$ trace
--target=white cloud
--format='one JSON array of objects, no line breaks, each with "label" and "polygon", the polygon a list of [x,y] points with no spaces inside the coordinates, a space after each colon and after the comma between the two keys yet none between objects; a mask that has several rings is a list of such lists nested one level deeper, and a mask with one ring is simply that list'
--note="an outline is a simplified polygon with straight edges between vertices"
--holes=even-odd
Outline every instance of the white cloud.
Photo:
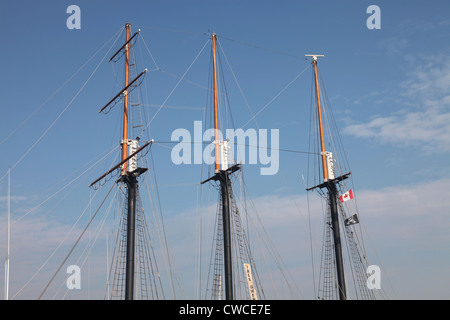
[{"label": "white cloud", "polygon": [[389,103],[393,105],[394,112],[386,116],[379,115],[365,123],[351,123],[342,131],[347,134],[362,138],[371,138],[381,143],[389,143],[402,146],[418,146],[429,152],[450,152],[450,58],[443,55],[436,55],[432,57],[418,58],[408,58],[410,65],[415,66],[408,79],[398,87],[400,93],[390,101],[385,100],[385,104]]},{"label": "white cloud", "polygon": [[[388,187],[376,190],[355,190],[363,230],[366,234],[365,245],[368,250],[370,263],[382,265],[384,285],[390,299],[404,299],[449,298],[447,289],[439,279],[446,276],[450,257],[444,253],[448,251],[450,220],[448,212],[450,198],[447,194],[450,187],[450,180],[446,179],[413,185],[404,185]],[[285,196],[271,195],[253,199],[258,214],[272,243],[288,268],[293,280],[299,288],[300,298],[313,299],[311,260],[311,249],[313,250],[315,265],[317,269],[321,252],[323,223],[322,208],[316,196],[310,195],[310,212],[312,232],[312,248],[310,241],[308,212],[306,194]],[[183,241],[173,241],[174,247],[171,247],[174,259],[182,264],[182,269],[191,270],[196,263],[196,256],[191,252],[197,252],[195,226],[197,222],[195,210],[190,210],[168,221],[166,225],[173,237],[182,237]],[[410,291],[411,280],[416,278],[425,279],[414,291]],[[205,210],[203,219],[211,219],[215,212],[215,205],[211,205],[210,210]],[[211,239],[204,237],[205,254],[209,253]],[[257,241],[252,241],[254,252],[260,252]],[[393,284],[396,294],[391,291],[389,282]],[[432,273],[428,273],[431,265],[435,267]]]},{"label": "white cloud", "polygon": [[[28,200],[28,198],[24,196],[10,196],[10,202],[13,203],[18,203],[23,201]],[[0,203],[6,203],[8,201],[8,197],[6,196],[0,196]]]},{"label": "white cloud", "polygon": [[369,122],[349,125],[342,132],[361,138],[373,138],[382,143],[390,143],[403,146],[419,146],[425,150],[431,152],[446,152],[450,151],[450,112],[442,112],[435,108],[422,111],[405,113],[382,117],[377,117]]},{"label": "white cloud", "polygon": [[402,53],[408,46],[408,40],[404,38],[398,37],[392,37],[383,39],[378,43],[378,47],[385,52],[385,54],[392,56],[396,56]]},{"label": "white cloud", "polygon": [[[441,298],[449,298],[448,291],[440,279],[446,276],[449,262],[448,251],[450,218],[448,214],[450,179],[412,185],[388,187],[376,190],[354,190],[358,204],[361,222],[370,237],[366,241],[366,247],[375,247],[377,256],[369,255],[371,262],[382,264],[387,272],[383,277],[385,287],[391,281],[397,292],[397,296],[390,295],[389,298],[412,299],[432,297]],[[291,281],[297,285],[300,298],[313,299],[311,260],[307,200],[305,194],[296,194],[283,196],[273,195],[254,198],[253,203],[269,237],[292,277]],[[15,283],[12,289],[13,294],[26,282],[48,256],[68,231],[71,226],[58,224],[45,220],[29,219],[16,224],[14,230],[14,246],[15,266],[13,276]],[[195,293],[198,262],[198,251],[199,213],[196,208],[188,209],[165,221],[168,242],[173,264],[178,270],[184,294],[176,297],[188,299],[196,298]],[[80,231],[76,230],[71,238],[66,241],[67,245],[45,270],[44,276],[40,276],[40,281],[30,283],[32,287],[24,292],[23,298],[36,299]],[[317,198],[310,194],[310,212],[313,236],[312,250],[320,256],[323,223],[321,206]],[[105,279],[104,256],[92,260],[90,277],[97,281]],[[213,221],[216,207],[214,202],[203,211],[203,231],[207,230],[208,223]],[[203,257],[208,264],[211,244],[205,232],[203,240]],[[260,260],[259,268],[264,278],[269,271],[278,272],[277,268],[266,269],[266,262]],[[252,241],[254,254],[266,253],[257,241]],[[416,278],[427,279],[417,284],[415,290],[410,290],[411,280]],[[96,296],[92,290],[92,298],[103,299],[103,292],[100,288]],[[256,216],[252,214],[252,219],[248,220],[248,226],[257,225]],[[160,268],[164,268],[164,262],[159,261]],[[62,280],[66,276],[63,269],[61,276]],[[320,260],[315,257],[316,268]],[[5,248],[3,243],[1,248],[3,253]],[[203,271],[207,271],[205,263]],[[70,292],[69,298],[75,293]]]},{"label": "white cloud", "polygon": [[391,282],[397,293],[389,298],[400,299],[450,299],[448,285],[442,280],[447,278],[446,274],[450,263],[449,249],[450,237],[448,231],[450,227],[450,218],[448,214],[450,205],[450,198],[448,192],[450,185],[450,179],[440,180],[412,185],[387,187],[379,190],[365,190],[358,193],[358,203],[364,225],[369,230],[370,238],[366,245],[373,245],[381,257],[380,261],[387,271],[384,283],[387,287]]},{"label": "white cloud", "polygon": [[[81,233],[84,226],[77,225],[73,226],[52,220],[47,217],[38,216],[17,221],[13,218],[11,222],[10,276],[10,298],[19,299],[37,299],[68,253]],[[67,265],[74,264],[81,265],[86,253],[82,256],[80,254],[93,239],[92,233],[88,231],[78,244],[75,250],[71,255],[44,297],[44,299],[50,299],[56,291],[62,292],[56,297],[61,297],[65,290],[66,269]],[[6,217],[1,217],[0,222],[1,234],[6,240]],[[6,241],[2,241],[0,245],[1,258],[6,258]],[[87,282],[87,272],[83,271],[83,287]],[[98,261],[105,258],[93,256],[89,259]],[[105,271],[103,259],[101,267],[103,273]],[[0,278],[0,285],[4,285],[3,278]],[[0,265],[0,269],[4,271],[4,265]],[[92,226],[97,229],[97,222]],[[103,281],[105,277],[99,278]],[[81,225],[87,223],[83,221]],[[103,288],[100,293],[104,292]]]},{"label": "white cloud", "polygon": [[450,180],[444,179],[431,182],[426,182],[418,184],[406,186],[393,186],[384,188],[377,190],[364,190],[359,193],[360,207],[362,210],[366,211],[366,215],[371,215],[375,217],[389,218],[398,217],[429,216],[433,214],[440,217],[445,207],[450,207],[450,197],[448,197],[448,191],[450,187]]}]

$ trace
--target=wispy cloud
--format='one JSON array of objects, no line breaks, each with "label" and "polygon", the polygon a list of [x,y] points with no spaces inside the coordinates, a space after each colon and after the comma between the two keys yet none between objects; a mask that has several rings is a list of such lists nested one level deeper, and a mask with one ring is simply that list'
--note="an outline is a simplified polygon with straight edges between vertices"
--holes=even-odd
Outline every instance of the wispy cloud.
[{"label": "wispy cloud", "polygon": [[[402,185],[373,190],[356,190],[355,194],[360,214],[361,225],[368,236],[365,240],[370,262],[382,265],[385,270],[383,283],[391,299],[423,299],[428,297],[441,298],[448,298],[447,289],[439,283],[440,277],[445,277],[449,260],[445,258],[447,264],[430,257],[428,261],[424,261],[423,257],[433,251],[445,251],[450,238],[447,231],[450,226],[450,219],[447,213],[450,202],[450,198],[445,195],[450,187],[450,179],[444,179],[415,185]],[[313,298],[311,259],[311,250],[314,250],[315,268],[320,260],[323,226],[323,208],[318,198],[310,194],[309,214],[306,194],[261,196],[253,199],[258,216],[265,228],[267,235],[294,277],[294,281],[300,289],[303,298]],[[166,224],[172,239],[181,237],[184,241],[174,241],[171,249],[176,260],[185,272],[195,265],[196,239],[198,228],[194,225],[199,223],[198,214],[195,210],[188,210],[173,218]],[[411,280],[419,277],[426,278],[426,282],[421,283],[413,292],[403,288],[408,287]],[[204,219],[210,219],[216,208],[214,204],[204,211]],[[209,250],[211,237],[204,237],[204,248]],[[390,292],[389,281],[393,283],[397,296]],[[429,274],[429,265],[435,265],[433,274]],[[309,233],[309,222],[311,222],[312,240]],[[255,217],[249,220],[250,226]],[[252,245],[259,244],[253,240]]]},{"label": "wispy cloud", "polygon": [[[24,196],[11,196],[10,199],[11,202],[16,203],[21,202],[27,200],[28,200],[28,198]],[[8,201],[8,197],[6,196],[0,196],[0,203],[3,202],[7,203],[6,202]]]},{"label": "wispy cloud", "polygon": [[362,123],[349,125],[344,129],[344,133],[356,136],[362,138],[372,138],[382,143],[390,143],[403,146],[408,146],[413,145],[422,147],[425,151],[435,152],[450,151],[450,116],[450,112],[442,112],[434,108],[427,110],[400,114],[383,117],[377,117],[367,123]]},{"label": "wispy cloud", "polygon": [[[37,298],[53,275],[64,258],[76,241],[82,230],[78,227],[73,228],[68,224],[61,223],[45,217],[34,217],[21,220],[15,224],[16,220],[12,219],[11,232],[10,273],[10,298],[19,299],[37,299]],[[68,260],[65,267],[59,272],[57,280],[54,285],[49,291],[51,295],[45,296],[46,299],[58,290],[66,291],[65,280],[67,278],[66,269],[67,265],[74,264],[80,265],[84,257],[80,258],[80,253],[93,238],[89,235],[82,239],[77,248]],[[4,231],[0,234],[6,238],[6,231],[5,229],[6,221],[5,217],[0,217],[0,228]],[[0,257],[6,258],[6,241],[0,243]],[[87,281],[87,272],[83,272],[83,286]],[[93,255],[92,261],[101,259]],[[0,270],[3,270],[4,266],[0,264]],[[103,275],[100,279],[104,279]],[[104,268],[103,261],[101,261]],[[2,284],[2,277],[0,284]]]},{"label": "wispy cloud", "polygon": [[450,186],[450,179],[443,179],[414,185],[394,186],[376,190],[365,190],[358,193],[358,201],[362,222],[369,231],[370,237],[366,244],[373,245],[381,257],[380,261],[387,270],[383,286],[388,286],[390,281],[397,294],[389,298],[398,299],[449,299],[448,283],[444,281],[450,261],[448,244],[450,240],[448,232],[450,225],[450,219],[448,215],[448,209],[450,202],[447,191]]},{"label": "wispy cloud", "polygon": [[385,116],[378,115],[366,123],[353,123],[344,128],[343,133],[362,138],[372,138],[381,143],[390,143],[403,146],[418,146],[429,152],[450,152],[450,146],[450,91],[450,57],[440,54],[432,57],[416,58],[409,57],[409,62],[414,68],[406,80],[399,85],[399,93],[395,99],[384,100],[385,104],[389,103],[393,105],[393,113]]},{"label": "wispy cloud", "polygon": [[[450,185],[450,178],[413,185],[402,185],[373,190],[354,190],[360,213],[361,224],[368,235],[370,242],[366,237],[366,246],[374,246],[378,256],[369,255],[371,263],[381,263],[387,271],[383,276],[382,285],[389,286],[388,276],[398,294],[389,298],[448,298],[448,291],[439,279],[446,276],[448,267],[448,255],[443,254],[448,250],[450,219],[447,213],[450,206],[450,199],[447,195]],[[262,226],[266,229],[260,231],[269,237],[274,247],[290,272],[292,283],[297,284],[300,292],[300,298],[313,299],[313,293],[311,263],[311,249],[320,255],[323,225],[323,209],[318,198],[310,194],[309,215],[307,197],[304,193],[300,194],[262,196],[253,199],[257,214],[249,212],[249,217],[244,219],[246,228],[255,233],[253,226]],[[217,204],[215,202],[205,207],[200,215],[198,208],[190,208],[166,220],[165,223],[173,265],[177,267],[185,294],[184,298],[195,298],[196,282],[197,278],[199,233],[202,230],[203,271],[207,270],[211,246],[210,237],[213,230],[212,225]],[[32,275],[64,237],[71,227],[46,220],[30,219],[15,225],[13,235],[13,280],[12,293],[16,292]],[[26,299],[35,299],[39,294],[68,249],[66,246],[45,270],[45,275],[30,284],[20,297]],[[104,253],[92,260],[91,278],[99,281],[105,279]],[[407,289],[411,280],[418,278],[427,279],[416,286],[414,292]],[[259,242],[252,241],[252,249],[255,254],[268,254],[265,248],[258,249]],[[424,261],[423,257],[434,251],[442,251],[442,254]],[[80,292],[70,292],[68,298],[75,294],[81,294],[80,298],[87,296],[87,286]],[[71,238],[65,241],[69,247],[81,230],[76,230]],[[103,291],[100,289],[98,294],[91,290],[92,298],[103,299]],[[261,271],[277,273],[277,268],[266,271],[263,260]],[[67,276],[63,269],[60,282],[64,288],[64,280]],[[309,231],[309,218],[312,224],[312,247]],[[88,278],[83,270],[83,282]],[[3,243],[0,250],[5,253],[5,247]],[[430,265],[434,266],[433,272],[429,273]],[[199,226],[202,217],[203,227]],[[4,226],[3,218],[0,222]]]},{"label": "wispy cloud", "polygon": [[383,39],[378,43],[378,47],[388,55],[391,56],[395,56],[401,54],[408,46],[408,40],[404,38],[396,37],[391,37]]}]

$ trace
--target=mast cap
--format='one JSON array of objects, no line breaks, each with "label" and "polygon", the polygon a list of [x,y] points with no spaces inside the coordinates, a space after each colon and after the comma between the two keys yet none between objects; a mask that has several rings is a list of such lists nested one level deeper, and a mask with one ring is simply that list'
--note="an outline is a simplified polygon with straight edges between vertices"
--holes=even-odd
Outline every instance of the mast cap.
[{"label": "mast cap", "polygon": [[317,58],[320,57],[324,57],[324,55],[317,55],[309,54],[305,54],[305,56],[310,57],[312,57],[314,61],[317,61]]}]

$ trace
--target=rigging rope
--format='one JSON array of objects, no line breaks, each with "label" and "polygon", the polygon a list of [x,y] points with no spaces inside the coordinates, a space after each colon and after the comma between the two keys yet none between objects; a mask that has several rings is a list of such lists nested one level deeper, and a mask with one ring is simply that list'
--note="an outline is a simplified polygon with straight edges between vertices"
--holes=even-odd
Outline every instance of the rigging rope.
[{"label": "rigging rope", "polygon": [[[22,216],[19,219],[15,220],[13,224],[21,220],[26,216],[41,206],[46,202],[55,196],[59,193],[77,180],[87,172],[93,168],[99,163],[113,152],[118,147],[116,147],[109,152],[99,160],[63,187],[42,202],[38,205],[34,207]],[[91,203],[93,199],[92,198],[82,213],[82,214],[72,227],[70,231],[55,249],[52,253],[47,259],[25,284],[24,284],[12,298],[14,298],[31,282],[49,261],[53,256],[72,231],[75,226],[79,221]],[[0,230],[1,231],[4,229]]]},{"label": "rigging rope", "polygon": [[176,29],[172,29],[162,28],[150,26],[141,26],[141,28],[148,28],[150,29],[163,31],[179,33],[193,34],[200,35],[209,35],[209,33],[205,33],[195,32],[188,31]]},{"label": "rigging rope", "polygon": [[61,269],[76,247],[86,231],[98,213],[113,189],[115,185],[113,184],[111,188],[98,208],[88,223],[79,236],[77,240],[58,268],[38,298],[38,300],[42,300],[41,299]]},{"label": "rigging rope", "polygon": [[219,46],[224,56],[228,66],[239,89],[241,94],[243,97],[246,105],[249,110],[251,115],[252,115],[252,119],[254,119],[256,125],[260,130],[260,127],[257,121],[256,122],[255,116],[251,108],[245,95],[244,94],[242,89],[233,70],[225,53],[222,47],[220,42],[218,41]]},{"label": "rigging rope", "polygon": [[[108,156],[114,151],[118,148],[118,146],[114,148],[95,163],[80,174],[57,191],[48,197],[43,201],[28,211],[23,215],[19,218],[10,224],[12,225],[18,222],[34,211],[40,207],[55,196],[68,187],[73,183],[80,178],[89,171],[91,170]],[[4,228],[0,230],[0,232],[4,230],[7,227],[4,227]]]},{"label": "rigging rope", "polygon": [[141,34],[141,38],[149,54],[155,65],[156,69],[157,70],[161,70],[154,57],[149,49],[149,48],[146,43],[144,39]]},{"label": "rigging rope", "polygon": [[4,138],[0,143],[1,146],[4,142],[5,142],[13,135],[41,109],[61,90],[88,64],[104,47],[108,42],[110,42],[115,35],[121,31],[125,27],[121,27],[121,29],[115,34],[101,47],[83,64],[57,89],[40,105],[24,120]]},{"label": "rigging rope", "polygon": [[[238,143],[233,143],[234,145],[239,146],[244,146],[248,147],[265,149],[276,150],[284,152],[296,153],[303,154],[316,155],[320,155],[320,153],[318,152],[311,152],[298,150],[294,150],[283,148],[274,148],[269,146],[263,147],[265,146],[256,146],[245,143],[244,144]],[[171,149],[171,147],[165,146],[162,144],[178,144],[182,143],[191,144],[204,144],[204,142],[200,142],[192,141],[191,142],[185,141],[154,141],[153,144],[159,144],[164,147]]]},{"label": "rigging rope", "polygon": [[[61,117],[67,110],[72,104],[82,91],[98,69],[103,62],[106,57],[111,49],[117,41],[120,35],[120,33],[99,63],[91,74],[78,91],[62,111],[45,131],[21,157],[10,167],[10,170],[14,169],[18,165],[34,148],[44,137]],[[0,182],[5,176],[6,178],[7,173],[0,178]],[[112,40],[108,40],[101,48],[102,49],[107,43]],[[121,31],[119,30],[113,37]]]},{"label": "rigging rope", "polygon": [[[291,286],[290,282],[294,283],[295,287],[298,288],[293,279],[292,275],[287,271],[288,269],[285,264],[280,255],[277,251],[274,244],[270,238],[268,232],[264,226],[260,217],[257,212],[256,207],[253,200],[251,196],[247,185],[244,179],[241,171],[241,177],[242,183],[244,187],[244,197],[246,196],[250,198],[250,202],[253,209],[258,222],[265,236],[266,242],[263,241],[269,252],[276,264],[292,295],[296,296],[293,289]],[[259,230],[256,227],[255,223],[250,215],[248,215],[258,234],[259,234]],[[288,276],[291,277],[291,281],[289,281]],[[261,235],[259,239],[264,239]],[[293,202],[297,205],[295,201]]]},{"label": "rigging rope", "polygon": [[249,123],[257,116],[263,111],[279,97],[285,90],[301,76],[310,66],[308,65],[306,68],[301,71],[298,75],[294,77],[294,79],[290,82],[276,95],[257,112],[256,113],[254,116],[243,125],[240,127],[243,128]]},{"label": "rigging rope", "polygon": [[218,35],[217,36],[223,39],[237,43],[266,51],[282,55],[287,56],[289,56],[298,59],[306,59],[303,57],[297,56],[292,54],[281,51],[276,50],[259,46],[251,43],[233,39],[224,36]]},{"label": "rigging rope", "polygon": [[[161,204],[160,200],[159,191],[154,163],[153,158],[153,154],[154,153],[150,152],[152,167],[153,176],[155,181],[155,188],[153,188],[153,183],[151,188],[156,204],[153,203],[149,185],[147,179],[145,184],[149,201],[151,202],[152,207],[152,211],[154,215],[154,222],[157,228],[162,231],[157,235],[161,245],[165,250],[162,250],[162,253],[165,258],[166,267],[169,269],[170,281],[171,288],[174,299],[176,298],[176,295],[174,285],[173,263],[168,249],[166,231],[162,214]],[[146,158],[147,162],[148,167],[148,161]],[[154,192],[156,188],[156,193]]]},{"label": "rigging rope", "polygon": [[[309,65],[302,71],[290,82],[276,95],[257,112],[253,113],[250,106],[236,77],[226,56],[220,43],[219,44],[220,48],[223,53],[227,63],[238,87],[252,116],[245,124],[240,127],[243,128],[248,125],[251,121],[255,121],[256,125],[259,126],[255,118],[278,98],[290,85],[294,82],[308,69]],[[180,77],[174,74],[167,72],[159,67],[149,49],[147,45],[144,40],[146,48],[155,64],[158,71],[162,72],[174,77],[178,78],[179,80],[168,96],[165,100],[159,107],[154,116],[144,128],[143,131],[147,129],[150,124],[165,105],[167,101],[173,93],[180,83],[182,81],[187,81],[187,82],[205,89],[210,90],[203,85],[184,79],[184,78],[189,70],[195,62],[210,40],[209,38],[203,47],[200,52],[188,68],[184,74]],[[239,42],[245,44],[243,42],[224,37],[220,37],[229,40]],[[264,48],[252,45],[253,47],[261,49],[266,49]],[[175,30],[171,31],[180,32]],[[210,35],[208,34],[204,33],[206,35]]]},{"label": "rigging rope", "polygon": [[[217,35],[217,37],[243,45],[255,48],[261,50],[285,56],[288,56],[297,59],[304,59],[304,57],[303,56],[299,56],[289,53],[265,47],[251,43],[240,40],[233,39],[222,35]],[[151,26],[141,26],[141,28],[146,28],[159,31],[171,32],[176,33],[180,33],[198,35],[204,35],[209,36],[211,33],[211,31],[207,33],[203,32],[196,32],[184,30],[174,29],[163,28]]]},{"label": "rigging rope", "polygon": [[203,47],[194,59],[193,61],[187,69],[180,80],[177,83],[170,93],[158,109],[152,118],[144,128],[143,131],[145,131],[149,126],[154,119],[164,106],[165,104],[169,99],[175,90],[189,71],[192,66],[196,61],[203,51],[209,42],[210,40],[209,38],[208,41],[205,43]]},{"label": "rigging rope", "polygon": [[[95,234],[95,238],[86,244],[86,245],[83,251],[77,260],[77,265],[79,265],[82,270],[84,266],[87,261],[88,257],[89,257],[94,246],[107,219],[111,210],[113,203],[114,203],[114,199],[119,189],[117,187],[115,193],[107,210],[105,215],[103,216],[102,221],[98,224],[97,229],[94,233]],[[78,263],[85,253],[87,249],[88,251],[81,264]],[[63,297],[62,299],[64,299],[70,290],[67,286],[63,286],[66,287],[66,292]],[[56,295],[59,291],[54,294]],[[64,283],[66,282],[65,280]]]}]

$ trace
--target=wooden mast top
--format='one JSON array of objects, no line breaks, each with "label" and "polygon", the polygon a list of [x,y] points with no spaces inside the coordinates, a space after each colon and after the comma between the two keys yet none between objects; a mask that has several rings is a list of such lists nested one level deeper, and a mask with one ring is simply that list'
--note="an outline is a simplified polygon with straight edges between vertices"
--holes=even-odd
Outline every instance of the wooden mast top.
[{"label": "wooden mast top", "polygon": [[[217,72],[217,36],[215,33],[211,33],[212,44],[213,58],[213,83],[214,105],[214,133],[215,155],[215,175],[201,182],[201,185],[205,183],[212,180],[216,181],[220,179],[221,173],[226,172],[230,174],[240,169],[240,164],[235,164],[232,166],[228,166],[226,161],[225,156],[224,148],[227,148],[224,141],[219,141],[219,129],[218,106],[218,95]],[[222,143],[222,147],[220,146]]]},{"label": "wooden mast top", "polygon": [[316,95],[318,112],[319,126],[320,139],[321,147],[321,154],[322,158],[323,174],[324,182],[328,181],[328,176],[327,161],[325,151],[325,146],[323,128],[322,116],[320,94],[318,77],[317,66],[317,58],[320,57],[324,57],[324,55],[315,55],[307,54],[304,56],[309,56],[313,58],[313,61],[315,80]]},{"label": "wooden mast top", "polygon": [[[127,142],[128,138],[128,95],[129,91],[128,87],[129,77],[129,45],[128,43],[130,35],[130,24],[127,22],[125,26],[126,30],[126,39],[127,43],[125,47],[125,91],[123,92],[124,96],[123,120],[123,134],[121,144],[122,142],[122,161],[124,161],[127,157],[128,146]],[[122,175],[125,175],[127,172],[127,162],[124,162],[122,168]]]},{"label": "wooden mast top", "polygon": [[217,79],[217,68],[216,47],[216,43],[217,37],[215,33],[212,33],[211,38],[212,38],[213,60],[213,66],[214,98],[214,128],[215,136],[214,140],[215,148],[215,171],[216,173],[220,172],[220,168],[219,141],[219,133],[218,110],[218,102]]},{"label": "wooden mast top", "polygon": [[[122,139],[120,143],[122,151],[121,161],[111,169],[109,170],[99,178],[89,185],[90,188],[117,169],[120,169],[122,176],[127,176],[130,170],[136,178],[137,177],[148,169],[146,168],[137,168],[137,162],[136,155],[153,142],[153,139],[145,144],[141,147],[138,147],[137,140],[128,140],[129,122],[129,94],[133,88],[139,86],[134,83],[146,74],[147,68],[143,71],[135,78],[131,81],[129,80],[130,58],[130,44],[133,38],[137,36],[140,32],[140,28],[133,36],[130,37],[130,23],[125,23],[126,41],[124,45],[113,55],[109,61],[113,61],[115,57],[119,55],[124,49],[125,63],[125,85],[99,112],[103,112],[107,113],[108,107],[119,99],[118,98],[123,96],[123,130]],[[131,142],[132,148],[128,149]],[[123,181],[124,177],[117,181]]]}]

